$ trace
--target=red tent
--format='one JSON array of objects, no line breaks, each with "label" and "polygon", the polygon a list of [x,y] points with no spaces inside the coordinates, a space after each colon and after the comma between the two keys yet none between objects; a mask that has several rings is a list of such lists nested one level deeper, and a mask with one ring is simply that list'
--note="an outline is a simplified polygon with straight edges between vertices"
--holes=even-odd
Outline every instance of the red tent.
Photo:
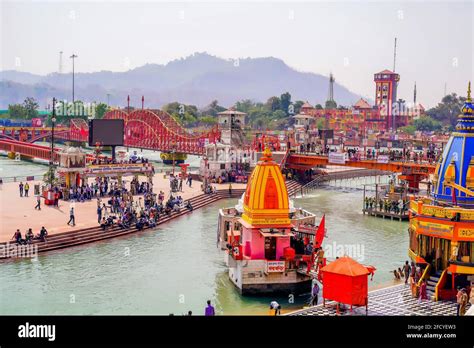
[{"label": "red tent", "polygon": [[362,265],[348,256],[341,257],[330,263],[321,269],[323,285],[323,304],[326,299],[350,305],[352,311],[352,306],[368,306],[368,275],[373,273],[375,268]]}]

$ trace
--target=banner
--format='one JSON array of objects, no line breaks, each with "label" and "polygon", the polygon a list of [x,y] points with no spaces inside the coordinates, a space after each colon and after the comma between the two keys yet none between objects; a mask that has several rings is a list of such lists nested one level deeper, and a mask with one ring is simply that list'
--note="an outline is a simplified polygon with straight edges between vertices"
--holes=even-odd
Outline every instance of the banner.
[{"label": "banner", "polygon": [[453,226],[451,225],[447,225],[435,223],[420,221],[419,220],[417,228],[417,232],[420,233],[437,236],[442,237],[452,237],[453,233]]},{"label": "banner", "polygon": [[285,261],[267,261],[266,264],[266,272],[269,273],[280,273],[285,271]]},{"label": "banner", "polygon": [[328,161],[329,163],[338,164],[345,164],[345,154],[343,153],[330,152],[329,154]]}]

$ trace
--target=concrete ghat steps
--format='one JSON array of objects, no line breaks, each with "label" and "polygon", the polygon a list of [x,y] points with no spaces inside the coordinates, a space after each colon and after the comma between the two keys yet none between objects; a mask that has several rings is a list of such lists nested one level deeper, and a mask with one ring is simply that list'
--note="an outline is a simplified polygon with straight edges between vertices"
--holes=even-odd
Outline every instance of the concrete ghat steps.
[{"label": "concrete ghat steps", "polygon": [[[104,233],[98,225],[97,227],[85,228],[85,229],[73,231],[73,233],[67,232],[54,235],[48,237],[48,245],[51,245],[52,243],[66,238],[67,239],[71,238],[71,236],[77,237],[85,235],[91,233],[101,230],[103,234]],[[199,195],[196,199],[191,201],[193,205],[199,206],[201,202],[205,202],[206,198]],[[174,212],[168,216],[162,216],[159,222],[162,223],[178,215],[179,213]],[[41,241],[37,243],[42,243]]]},{"label": "concrete ghat steps", "polygon": [[[70,237],[67,236],[61,240],[52,242],[48,241],[44,247],[39,249],[40,252],[54,250],[63,247],[82,244],[115,237],[129,234],[139,231],[134,227],[127,229],[122,229],[116,226],[104,232],[99,226],[81,231],[79,235],[75,234]],[[193,209],[198,209],[221,199],[221,195],[216,195],[214,196],[206,197],[202,199],[191,201],[193,205]],[[169,216],[162,217],[158,222],[157,226],[172,220],[189,212],[187,209],[183,209],[179,212],[174,212]],[[146,227],[143,231],[147,229]]]},{"label": "concrete ghat steps", "polygon": [[298,193],[302,186],[300,183],[294,180],[287,180],[286,183],[287,189],[289,196],[292,196]]},{"label": "concrete ghat steps", "polygon": [[[69,236],[64,236],[58,239],[52,241],[50,240],[45,244],[44,248],[40,248],[40,251],[44,251],[56,248],[59,246],[64,245],[68,246],[72,244],[81,244],[92,241],[105,239],[138,231],[134,226],[128,229],[123,229],[117,226],[115,226],[105,231],[104,231],[99,227],[88,229],[73,234]],[[159,220],[157,226],[187,213],[184,209],[178,213],[174,213],[169,216],[163,217]],[[212,199],[207,200],[196,203],[194,209],[198,209],[219,199],[212,198]]]},{"label": "concrete ghat steps", "polygon": [[[48,242],[34,241],[34,243],[38,245],[38,252],[46,252],[93,242],[127,235],[138,231],[135,227],[128,229],[121,229],[120,227],[116,226],[110,228],[105,232],[98,226],[95,227],[87,228],[74,231],[59,233],[48,237]],[[209,195],[201,195],[191,198],[190,200],[193,206],[193,210],[195,210],[226,198],[239,198],[244,193],[244,189],[233,189],[230,195],[227,190],[218,190],[217,194]],[[162,216],[158,222],[157,226],[170,221],[180,216],[182,216],[190,212],[188,209],[183,208],[180,212],[173,212],[168,216]],[[145,231],[149,228],[144,228],[141,232]],[[0,243],[0,245],[4,245],[7,243]]]},{"label": "concrete ghat steps", "polygon": [[[86,238],[96,234],[100,232],[104,235],[108,235],[108,232],[116,231],[119,230],[124,231],[117,226],[109,228],[105,233],[99,226],[88,228],[79,230],[68,232],[61,233],[49,236],[47,244],[40,241],[34,241],[40,248],[44,246],[50,247],[57,244],[73,242],[82,238]],[[179,213],[173,213],[169,216],[162,216],[158,223],[163,223],[179,215],[181,212]],[[192,205],[196,205],[197,208],[201,206],[202,202],[208,202],[203,198],[198,200],[192,201]]]}]

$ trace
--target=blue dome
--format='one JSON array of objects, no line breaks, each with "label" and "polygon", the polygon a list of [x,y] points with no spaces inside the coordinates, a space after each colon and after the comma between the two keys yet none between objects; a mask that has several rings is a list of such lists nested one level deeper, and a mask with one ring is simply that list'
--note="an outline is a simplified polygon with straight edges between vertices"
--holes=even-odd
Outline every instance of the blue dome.
[{"label": "blue dome", "polygon": [[470,94],[470,83],[469,83],[467,99],[461,110],[456,126],[456,130],[451,136],[446,146],[435,171],[432,193],[434,198],[441,201],[452,202],[455,195],[457,205],[474,208],[474,196],[467,195],[466,193],[459,189],[454,188],[445,184],[449,182],[456,184],[470,191],[474,191],[474,109]]}]

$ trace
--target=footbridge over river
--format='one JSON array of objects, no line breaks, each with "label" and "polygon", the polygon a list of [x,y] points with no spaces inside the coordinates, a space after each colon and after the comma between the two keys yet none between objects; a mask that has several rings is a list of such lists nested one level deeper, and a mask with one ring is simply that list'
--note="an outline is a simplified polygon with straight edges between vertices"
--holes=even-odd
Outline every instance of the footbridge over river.
[{"label": "footbridge over river", "polygon": [[376,170],[383,172],[400,173],[399,178],[408,182],[410,188],[418,189],[421,181],[429,177],[430,174],[434,174],[436,166],[432,163],[428,163],[411,161],[390,161],[386,156],[373,159],[367,159],[363,158],[359,159],[352,158],[346,159],[340,156],[338,162],[333,162],[329,156],[312,153],[298,153],[290,151],[285,157],[282,167],[302,172],[321,166],[333,165]]}]

